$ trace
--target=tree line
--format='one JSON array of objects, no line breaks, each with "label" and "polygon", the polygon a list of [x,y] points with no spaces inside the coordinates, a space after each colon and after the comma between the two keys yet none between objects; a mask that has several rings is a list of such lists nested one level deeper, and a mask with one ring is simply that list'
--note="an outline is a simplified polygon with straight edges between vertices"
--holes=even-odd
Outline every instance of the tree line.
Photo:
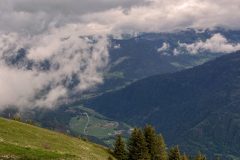
[{"label": "tree line", "polygon": [[178,146],[170,147],[172,148],[168,149],[165,143],[165,141],[162,135],[158,135],[153,127],[149,125],[148,125],[143,128],[144,129],[136,128],[132,131],[131,135],[127,141],[127,143],[126,144],[121,135],[117,135],[116,138],[114,145],[113,152],[114,157],[118,160],[207,160],[206,156],[199,152],[196,156],[192,157],[191,157],[184,153],[182,154]]}]

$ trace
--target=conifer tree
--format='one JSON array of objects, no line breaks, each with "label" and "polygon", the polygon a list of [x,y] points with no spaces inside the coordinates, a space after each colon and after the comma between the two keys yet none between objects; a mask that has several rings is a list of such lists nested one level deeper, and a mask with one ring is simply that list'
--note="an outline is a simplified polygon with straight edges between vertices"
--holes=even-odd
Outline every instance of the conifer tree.
[{"label": "conifer tree", "polygon": [[140,129],[135,128],[132,133],[130,139],[129,137],[128,148],[129,153],[128,158],[130,160],[150,160],[150,157],[148,151],[147,146],[144,135]]},{"label": "conifer tree", "polygon": [[116,140],[114,145],[114,149],[113,153],[116,159],[119,160],[126,160],[127,158],[127,154],[124,141],[123,140],[121,135],[118,135],[116,138]]},{"label": "conifer tree", "polygon": [[151,160],[167,160],[168,156],[167,155],[166,146],[163,138],[162,135],[157,135],[156,131],[155,130],[152,126],[148,125],[144,128],[144,134],[147,145],[148,150],[150,157]]},{"label": "conifer tree", "polygon": [[169,160],[181,160],[181,154],[178,146],[174,146],[176,147],[172,147],[169,152]]},{"label": "conifer tree", "polygon": [[155,130],[152,126],[148,125],[146,126],[145,126],[144,130],[144,134],[146,142],[146,147],[147,145],[149,156],[150,154],[150,159],[153,159],[156,154],[158,154],[157,152],[158,146],[157,148],[156,138],[156,134]]},{"label": "conifer tree", "polygon": [[200,152],[199,152],[195,158],[195,160],[207,160],[206,156],[204,155]]},{"label": "conifer tree", "polygon": [[182,160],[189,160],[189,157],[185,154],[182,155]]},{"label": "conifer tree", "polygon": [[162,135],[157,135],[156,138],[157,151],[155,157],[154,157],[155,159],[153,160],[168,160],[168,154],[166,149],[167,149],[164,139]]}]

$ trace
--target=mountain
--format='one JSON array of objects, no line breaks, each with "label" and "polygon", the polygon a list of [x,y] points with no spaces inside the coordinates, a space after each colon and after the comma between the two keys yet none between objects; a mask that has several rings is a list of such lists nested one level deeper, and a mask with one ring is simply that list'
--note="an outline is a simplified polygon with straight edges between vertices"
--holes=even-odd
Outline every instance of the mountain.
[{"label": "mountain", "polygon": [[[120,87],[124,86],[134,81],[154,75],[167,73],[174,72],[196,66],[222,55],[222,53],[211,53],[208,51],[202,52],[204,53],[194,55],[183,49],[179,47],[179,43],[184,43],[191,44],[201,40],[205,41],[210,38],[217,33],[227,37],[230,40],[234,42],[240,42],[240,36],[231,36],[234,35],[240,35],[239,31],[230,31],[220,30],[211,31],[207,30],[203,32],[198,32],[194,30],[190,29],[185,31],[169,33],[143,33],[137,36],[133,37],[123,37],[123,39],[116,39],[112,38],[110,41],[112,45],[109,49],[109,59],[110,57],[109,67],[105,74],[105,82],[102,86],[98,87],[98,92],[105,92]],[[158,50],[163,47],[165,43],[166,47],[163,51]],[[181,54],[175,55],[176,50],[182,53]]]},{"label": "mountain", "polygon": [[210,153],[223,154],[224,156],[231,157],[228,155],[240,156],[240,103],[239,99],[240,95],[240,52],[226,55],[196,67],[179,72],[154,76],[138,81],[120,90],[99,96],[85,102],[85,106],[89,107],[102,114],[117,121],[123,121],[134,126],[142,126],[146,124],[151,124],[156,127],[158,131],[162,132],[169,144],[179,144],[187,151],[194,151],[201,150],[206,153]]},{"label": "mountain", "polygon": [[69,137],[69,136],[51,131],[27,124],[11,120],[0,118],[0,159],[5,160],[3,159],[9,160],[9,159],[13,160],[18,159],[30,160],[37,159],[51,160],[56,159],[83,159],[87,160],[92,159],[97,160],[107,160],[110,155],[106,148],[100,146],[77,138]]},{"label": "mountain", "polygon": [[[105,93],[116,91],[136,81],[153,75],[171,73],[194,67],[215,58],[223,55],[223,53],[212,53],[205,50],[198,54],[192,54],[181,48],[179,48],[179,43],[191,44],[200,41],[205,41],[216,34],[220,34],[225,37],[232,44],[236,44],[240,42],[240,31],[225,30],[221,29],[200,31],[190,29],[188,30],[170,33],[143,33],[134,37],[125,35],[120,39],[110,37],[111,46],[109,46],[109,65],[104,74],[104,83],[83,94],[70,96],[75,100],[86,100],[93,97],[100,96]],[[39,124],[43,127],[71,134],[75,136],[86,135],[83,128],[86,126],[87,121],[85,111],[90,117],[90,126],[88,134],[88,138],[100,144],[111,145],[113,138],[112,136],[120,132],[128,133],[128,131],[131,126],[127,126],[118,121],[97,113],[98,112],[86,110],[86,106],[82,106],[82,103],[76,103],[72,104],[72,103],[61,106],[54,106],[53,109],[37,109],[29,110],[24,113],[21,113],[22,118],[31,119]],[[27,52],[23,49],[20,49],[18,54],[9,54],[5,61],[10,65],[14,65],[21,68],[30,69],[34,66],[42,72],[47,72],[51,66],[51,61],[44,61],[40,63],[36,63],[28,60],[26,56]],[[3,116],[8,117],[9,113],[13,116],[17,111],[11,109],[0,113]],[[159,52],[159,49],[165,44],[169,44],[165,51]],[[181,54],[173,55],[176,49],[181,51]],[[79,83],[79,80],[73,77],[73,83]]]},{"label": "mountain", "polygon": [[[201,32],[190,29],[189,30],[170,33],[143,33],[135,37],[129,36],[124,36],[122,39],[110,38],[110,43],[112,44],[109,48],[109,59],[110,59],[108,68],[104,74],[104,83],[89,91],[83,95],[72,95],[73,99],[85,100],[109,92],[120,89],[140,79],[159,74],[171,73],[196,66],[220,56],[224,54],[221,53],[212,53],[208,51],[203,51],[198,54],[193,54],[189,53],[185,50],[181,50],[181,54],[175,55],[174,54],[175,49],[179,49],[179,42],[182,43],[192,44],[200,40],[205,41],[216,34],[221,34],[232,43],[240,43],[240,31],[235,31],[219,29],[215,30],[206,30]],[[41,126],[70,133],[74,135],[85,135],[82,128],[86,123],[86,116],[81,114],[87,111],[81,109],[81,103],[72,104],[70,103],[69,105],[55,106],[53,110],[39,110],[29,111],[21,116],[36,121],[41,124]],[[110,132],[108,128],[101,126],[108,126],[109,123],[115,122],[107,117],[104,118],[100,117],[93,112],[88,112],[88,113],[94,120],[95,125],[91,126],[96,126],[97,122],[104,124],[96,127],[92,130],[88,134],[94,142],[109,144],[112,142],[112,136],[107,136],[115,133],[113,132],[124,130],[125,133],[128,129],[127,129],[121,125],[111,127]],[[31,62],[27,62],[26,57],[26,53],[22,49],[17,57],[9,57],[8,63],[19,66],[26,66],[30,69],[32,65],[39,66],[40,71],[47,71],[49,68],[50,62],[47,61],[40,64],[34,64]],[[159,52],[158,49],[162,47],[164,43],[168,44],[168,48],[163,52]],[[7,117],[9,114],[8,110],[2,113],[2,115]],[[79,83],[79,80],[73,78],[73,82]],[[71,126],[78,126],[78,131]],[[98,132],[100,128],[101,132]]]},{"label": "mountain", "polygon": [[[240,35],[237,31],[228,31],[222,30],[198,32],[190,29],[185,31],[170,33],[143,33],[134,37],[130,36],[124,36],[120,40],[113,37],[109,37],[111,46],[109,46],[109,65],[104,74],[104,83],[89,91],[83,94],[70,96],[75,100],[87,99],[108,92],[122,88],[127,85],[132,83],[137,80],[158,74],[171,73],[198,65],[222,55],[221,53],[210,53],[207,51],[203,53],[194,55],[185,52],[178,55],[174,55],[174,50],[179,47],[179,42],[184,43],[193,43],[198,40],[205,40],[210,38],[213,34],[219,33],[225,36],[233,42],[240,42],[240,36],[231,36],[234,35]],[[82,106],[69,104],[70,105],[58,106],[53,106],[54,110],[45,110],[37,109],[25,111],[29,113],[21,113],[22,118],[31,119],[41,124],[41,126],[70,133],[76,135],[83,134],[83,129],[77,130],[72,128],[73,124],[76,126],[85,125],[85,120],[86,116],[81,116],[85,111],[80,108]],[[51,67],[51,61],[46,60],[39,62],[32,61],[27,58],[27,50],[23,49],[20,49],[17,54],[7,54],[5,60],[8,65],[29,70],[35,68],[42,72],[47,72]],[[126,127],[120,127],[112,127],[110,134],[109,132],[104,136],[101,134],[99,139],[105,138],[116,130],[125,130]],[[100,116],[92,116],[97,118],[96,122],[98,121],[105,124],[112,123],[112,122]],[[165,43],[169,44],[167,50],[162,53],[158,51]],[[72,87],[77,85],[74,83],[80,83],[76,76],[72,76]],[[7,117],[12,111],[7,110],[0,113],[3,116]],[[99,133],[89,133],[89,136],[95,137]],[[93,112],[87,113],[90,115],[95,115]],[[107,128],[103,127],[101,128],[104,130]],[[66,77],[67,80],[70,77]],[[75,120],[80,118],[80,120]],[[105,131],[101,133],[106,133]]]}]

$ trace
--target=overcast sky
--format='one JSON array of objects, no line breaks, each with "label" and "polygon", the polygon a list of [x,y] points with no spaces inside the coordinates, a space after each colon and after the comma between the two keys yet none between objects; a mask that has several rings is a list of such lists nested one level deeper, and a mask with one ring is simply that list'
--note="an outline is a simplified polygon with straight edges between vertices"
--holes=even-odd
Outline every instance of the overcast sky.
[{"label": "overcast sky", "polygon": [[32,32],[37,33],[41,31],[46,30],[50,27],[57,26],[62,26],[71,23],[80,24],[92,24],[101,25],[110,32],[135,32],[139,31],[144,32],[153,31],[157,32],[162,31],[179,29],[183,29],[187,27],[200,28],[206,28],[218,26],[235,29],[240,27],[239,17],[240,19],[240,4],[239,0],[159,0],[79,0],[0,0],[0,30],[9,31],[13,31]]},{"label": "overcast sky", "polygon": [[[107,35],[111,34],[117,36],[123,33],[134,34],[140,32],[171,32],[188,28],[204,29],[208,28],[221,27],[229,29],[240,29],[240,0],[84,0],[0,0],[0,89],[0,109],[13,105],[22,108],[27,108],[35,106],[44,107],[51,107],[57,105],[60,99],[66,98],[73,92],[83,92],[103,82],[102,74],[108,63],[108,43]],[[225,52],[239,47],[239,44],[235,46],[229,44],[221,35],[217,35],[205,43],[201,41],[189,46],[183,45],[195,54],[201,48],[216,49],[220,43]],[[25,48],[27,51],[24,62],[30,61],[35,64],[30,71],[23,65],[17,66],[9,65],[6,61],[7,57],[15,56],[20,48]],[[73,75],[79,79],[79,85],[70,90],[66,86],[63,82],[71,84]],[[42,70],[37,66],[46,60],[52,64],[47,72]],[[87,35],[93,35],[93,38],[83,38]],[[212,43],[215,47],[208,47]],[[43,93],[47,87],[48,91]]]}]

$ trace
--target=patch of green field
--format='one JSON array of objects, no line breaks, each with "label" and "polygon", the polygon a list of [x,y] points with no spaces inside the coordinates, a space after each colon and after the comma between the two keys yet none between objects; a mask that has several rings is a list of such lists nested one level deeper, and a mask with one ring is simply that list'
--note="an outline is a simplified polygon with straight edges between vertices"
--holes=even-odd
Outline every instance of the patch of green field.
[{"label": "patch of green field", "polygon": [[195,61],[194,60],[193,65],[197,65],[195,66],[200,65],[210,60],[210,58],[206,57],[207,58],[203,58],[197,61]]},{"label": "patch of green field", "polygon": [[110,73],[105,73],[104,76],[105,79],[123,79],[124,77],[124,73],[122,72],[114,72]]},{"label": "patch of green field", "polygon": [[[119,123],[114,121],[112,121],[88,108],[82,107],[83,106],[80,107],[84,114],[74,117],[70,120],[69,125],[71,132],[72,132],[76,135],[82,135],[94,137],[100,140],[106,144],[111,146],[113,143],[115,135],[120,134],[124,135],[122,136],[127,136],[131,127],[123,123]],[[87,118],[86,113],[88,114],[89,119]],[[84,131],[85,128],[85,133]]]},{"label": "patch of green field", "polygon": [[185,69],[190,68],[191,68],[191,65],[187,65],[181,64],[177,62],[172,62],[171,65],[172,65],[179,68],[187,68]]},{"label": "patch of green field", "polygon": [[[97,118],[93,116],[89,116],[89,123],[86,130],[86,134],[88,135],[89,135],[100,138],[104,138],[109,137],[109,135],[113,133],[116,128],[117,130],[118,124],[119,123],[115,122],[106,120]],[[70,129],[76,133],[83,134],[85,134],[84,131],[84,129],[87,123],[87,117],[85,116],[81,116],[77,117],[74,117],[70,122]]]},{"label": "patch of green field", "polygon": [[69,159],[98,160],[102,160],[107,159],[110,155],[107,149],[95,144],[81,140],[77,138],[70,137],[66,135],[39,128],[34,126],[10,120],[0,118],[0,159],[4,159],[1,157],[15,157],[15,159],[19,158],[26,159]]}]

